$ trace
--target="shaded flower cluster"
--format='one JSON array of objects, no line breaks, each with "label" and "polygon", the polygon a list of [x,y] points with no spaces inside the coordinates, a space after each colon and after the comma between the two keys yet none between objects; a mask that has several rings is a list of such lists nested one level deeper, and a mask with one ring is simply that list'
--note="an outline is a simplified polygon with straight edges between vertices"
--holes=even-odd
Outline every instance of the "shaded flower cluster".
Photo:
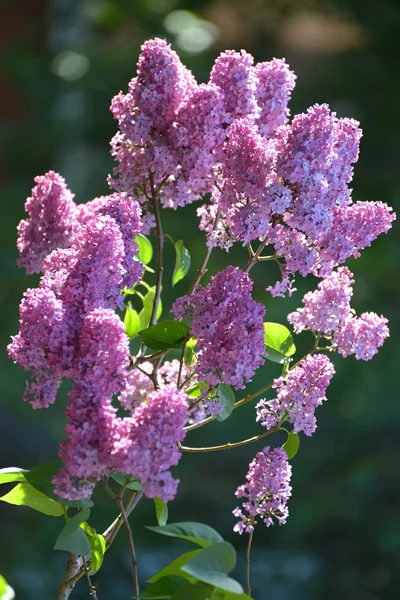
[{"label": "shaded flower cluster", "polygon": [[240,519],[233,529],[240,534],[253,532],[258,520],[262,520],[267,527],[274,525],[274,518],[280,525],[285,524],[289,513],[287,503],[292,491],[290,484],[292,469],[289,464],[285,450],[278,448],[272,449],[265,447],[263,451],[259,452],[250,464],[246,478],[247,482],[243,485],[239,486],[235,494],[237,498],[244,499],[242,506],[234,509],[233,514]]},{"label": "shaded flower cluster", "polygon": [[264,346],[263,321],[265,310],[263,305],[254,301],[251,296],[252,281],[246,273],[235,267],[229,266],[212,278],[211,282],[204,288],[200,286],[189,296],[183,296],[175,301],[172,310],[177,318],[192,317],[191,332],[197,340],[198,362],[196,373],[199,379],[204,379],[212,386],[222,383],[230,385],[237,389],[243,388],[246,381],[250,380],[257,368],[263,364],[262,354]]},{"label": "shaded flower cluster", "polygon": [[277,390],[277,397],[268,401],[264,399],[256,405],[257,419],[266,429],[270,429],[284,420],[288,420],[293,426],[294,433],[304,432],[307,436],[311,436],[316,430],[316,424],[315,409],[326,400],[326,390],[335,371],[333,365],[327,356],[320,354],[308,356],[303,360],[285,376],[275,380],[273,388]]},{"label": "shaded flower cluster", "polygon": [[288,315],[288,321],[293,325],[296,332],[309,329],[332,340],[332,347],[345,357],[353,354],[359,360],[370,360],[377,352],[389,335],[386,318],[372,313],[364,313],[358,318],[349,304],[353,293],[352,286],[354,282],[352,274],[347,267],[341,267],[320,282],[316,291],[307,293],[303,299],[303,307]]}]

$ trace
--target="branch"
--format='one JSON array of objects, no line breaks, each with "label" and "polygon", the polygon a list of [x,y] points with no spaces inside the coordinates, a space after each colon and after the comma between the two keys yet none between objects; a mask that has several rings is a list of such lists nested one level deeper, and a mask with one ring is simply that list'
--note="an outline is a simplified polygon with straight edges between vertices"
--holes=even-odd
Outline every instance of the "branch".
[{"label": "branch", "polygon": [[[67,564],[66,571],[63,581],[58,591],[57,600],[68,600],[74,588],[76,583],[85,573],[83,558],[76,555],[70,554]],[[124,518],[121,513],[108,528],[103,533],[106,543],[106,550],[110,547],[124,522]],[[136,506],[141,498],[143,494],[133,491],[129,497],[125,507],[125,515],[129,516]],[[86,563],[90,568],[91,560],[91,554],[84,558],[86,559]]]},{"label": "branch", "polygon": [[268,234],[260,244],[256,251],[251,255],[247,264],[244,270],[245,273],[249,273],[249,272],[254,265],[260,260],[260,256],[263,250],[267,244],[268,242]]},{"label": "branch", "polygon": [[156,223],[157,251],[156,285],[156,288],[150,322],[150,326],[155,324],[158,307],[160,302],[163,271],[163,250],[164,236],[162,226],[158,199],[156,194],[159,191],[154,189],[153,175],[150,171],[151,196],[151,200],[154,212]]},{"label": "branch", "polygon": [[139,599],[139,593],[138,570],[137,562],[133,538],[132,531],[123,505],[122,498],[119,497],[115,499],[117,503],[120,508],[122,517],[128,537],[129,546],[131,558],[133,581],[134,599],[137,600]]},{"label": "branch", "polygon": [[[206,248],[206,251],[202,261],[197,271],[196,276],[188,293],[190,296],[195,290],[195,289],[200,282],[202,278],[205,274],[207,270],[207,265],[213,248],[211,246]],[[212,231],[215,231],[220,217],[219,211],[218,211],[215,218]]]},{"label": "branch", "polygon": [[250,578],[250,559],[251,547],[253,536],[254,531],[250,531],[249,536],[246,553],[246,593],[249,597],[251,593]]},{"label": "branch", "polygon": [[183,446],[180,446],[180,450],[183,452],[212,452],[232,449],[246,445],[257,441],[272,434],[280,429],[280,425],[278,425],[273,428],[257,436],[243,440],[239,442],[233,443],[227,443],[223,445],[209,447],[195,448]]}]

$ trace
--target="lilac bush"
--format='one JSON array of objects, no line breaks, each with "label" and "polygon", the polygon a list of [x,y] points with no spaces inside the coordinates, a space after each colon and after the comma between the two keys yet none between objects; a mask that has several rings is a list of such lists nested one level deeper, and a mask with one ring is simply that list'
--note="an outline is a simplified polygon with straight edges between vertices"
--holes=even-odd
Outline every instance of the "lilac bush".
[{"label": "lilac bush", "polygon": [[[59,449],[61,464],[40,466],[40,479],[33,472],[4,470],[1,481],[19,482],[2,500],[19,505],[28,485],[42,495],[41,511],[56,516],[64,515],[67,522],[54,547],[71,553],[58,598],[69,598],[76,582],[85,574],[92,597],[98,597],[89,577],[100,568],[105,550],[111,545],[121,526],[126,527],[132,562],[133,597],[139,598],[137,559],[128,517],[142,497],[154,498],[160,533],[192,540],[201,547],[165,577],[157,573],[145,594],[171,598],[184,585],[188,600],[201,589],[206,599],[250,598],[250,548],[256,524],[285,524],[289,514],[291,463],[300,443],[299,432],[311,437],[317,426],[315,411],[326,399],[327,389],[335,371],[328,354],[354,355],[356,359],[371,360],[389,335],[386,318],[370,312],[357,316],[351,306],[353,275],[343,263],[390,229],[396,214],[383,202],[352,202],[350,185],[362,135],[356,120],[337,117],[326,104],[315,105],[290,120],[288,104],[297,78],[283,59],[254,65],[253,57],[245,52],[226,51],[215,61],[208,84],[199,84],[166,42],[156,38],[143,44],[136,76],[111,102],[111,111],[119,126],[110,146],[116,165],[108,180],[112,193],[78,206],[63,177],[51,171],[38,178],[25,207],[29,217],[18,225],[18,265],[29,273],[42,273],[38,287],[26,291],[20,306],[20,330],[8,347],[9,357],[31,373],[24,398],[37,410],[55,402],[59,386],[65,378],[71,382],[66,411],[66,437]],[[259,449],[235,495],[244,502],[234,510],[234,532],[249,534],[246,563],[246,591],[219,566],[222,555],[235,561],[234,549],[211,528],[197,523],[167,524],[167,503],[177,495],[179,482],[172,473],[183,453],[213,452],[258,442],[278,431],[286,432],[287,442],[281,447]],[[164,252],[162,210],[176,209],[199,200],[199,226],[205,235],[205,254],[186,295],[174,299],[169,319],[162,319]],[[296,277],[314,275],[320,279],[316,290],[305,295],[301,307],[286,317],[296,333],[311,331],[314,343],[307,354],[294,362],[296,347],[290,330],[282,324],[265,321],[266,307],[252,298],[251,270],[267,260],[279,265],[280,280],[265,280],[265,298],[294,294]],[[228,418],[233,411],[255,400],[255,437],[217,446],[197,448],[182,445],[190,431]],[[120,516],[100,535],[88,523],[94,487],[101,486],[119,508]],[[228,252],[235,243],[243,247],[248,259],[244,269],[232,264],[204,283],[208,263],[215,246]],[[190,268],[190,256],[182,241],[173,242],[177,255],[172,285],[185,278]],[[261,367],[267,384],[258,391],[235,398]],[[281,365],[281,376],[271,380],[268,360]],[[153,235],[156,248],[155,270],[151,265]],[[204,567],[212,554],[214,563],[212,574]],[[258,399],[272,388],[275,397]]]}]

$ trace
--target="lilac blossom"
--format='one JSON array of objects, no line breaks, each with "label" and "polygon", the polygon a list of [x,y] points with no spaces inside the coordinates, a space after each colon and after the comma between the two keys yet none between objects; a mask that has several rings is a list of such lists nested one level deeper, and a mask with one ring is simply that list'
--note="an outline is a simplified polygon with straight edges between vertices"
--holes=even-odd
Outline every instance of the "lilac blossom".
[{"label": "lilac blossom", "polygon": [[192,317],[192,335],[197,338],[198,362],[196,373],[199,379],[205,379],[212,387],[223,382],[237,389],[243,388],[245,382],[250,380],[257,368],[263,364],[262,354],[264,345],[263,320],[265,309],[263,305],[254,301],[251,297],[252,281],[246,273],[235,267],[229,266],[211,279],[211,283],[204,288],[198,286],[192,295],[179,298],[175,301],[172,310],[177,318]]},{"label": "lilac blossom", "polygon": [[243,117],[247,117],[251,120],[256,119],[260,111],[256,101],[256,93],[257,79],[253,67],[254,60],[252,56],[243,50],[236,52],[232,50],[227,50],[220,55],[216,60],[210,74],[210,83],[217,85],[223,92],[225,108],[227,116],[227,123],[231,123],[236,118]]},{"label": "lilac blossom", "polygon": [[358,258],[361,250],[370,245],[381,233],[387,233],[396,217],[391,207],[382,202],[364,202],[355,202],[351,205],[335,209],[332,215],[332,226],[320,235],[317,242],[321,247],[321,260],[323,264],[322,271],[330,270],[337,265],[343,263],[351,256]]},{"label": "lilac blossom", "polygon": [[273,61],[258,63],[254,68],[257,81],[256,88],[256,98],[260,111],[260,116],[257,123],[262,135],[268,138],[274,135],[279,126],[287,124],[289,114],[288,103],[295,85],[296,77],[287,64],[284,59],[278,59],[274,58]]},{"label": "lilac blossom", "polygon": [[332,339],[332,347],[345,357],[354,354],[358,360],[370,360],[377,352],[389,335],[389,330],[386,324],[388,320],[373,313],[365,313],[356,318],[355,311],[350,307],[350,302],[353,292],[352,286],[354,282],[352,274],[347,267],[341,267],[319,283],[316,291],[307,293],[303,299],[303,307],[288,315],[288,320],[294,327],[294,331],[299,332],[308,329]]},{"label": "lilac blossom", "polygon": [[17,247],[20,253],[20,257],[17,261],[18,266],[25,268],[28,274],[39,273],[42,269],[43,259],[56,248],[64,248],[70,246],[74,228],[74,222],[76,210],[76,206],[73,200],[74,196],[68,188],[63,177],[53,171],[49,171],[46,175],[35,177],[36,186],[32,190],[32,195],[26,201],[25,208],[30,218],[21,221],[18,226],[18,236]]},{"label": "lilac blossom", "polygon": [[197,87],[182,105],[177,113],[175,127],[173,131],[172,138],[175,148],[179,151],[181,168],[180,178],[177,183],[176,199],[171,198],[168,205],[173,208],[187,204],[207,193],[212,191],[212,185],[215,177],[214,170],[223,144],[226,136],[226,132],[223,126],[226,116],[224,109],[223,95],[218,87],[212,84],[204,85]]},{"label": "lilac blossom", "polygon": [[287,319],[294,327],[295,332],[298,333],[306,329],[328,335],[335,331],[351,314],[350,302],[353,292],[352,285],[354,282],[353,276],[347,267],[340,267],[328,277],[319,282],[317,291],[307,293],[302,300],[304,306],[296,311],[289,314]]},{"label": "lilac blossom", "polygon": [[307,436],[311,436],[316,430],[316,424],[315,411],[316,407],[326,400],[326,390],[335,371],[332,363],[326,355],[318,354],[304,358],[298,366],[291,369],[287,375],[274,381],[273,388],[277,390],[277,397],[268,401],[264,399],[259,402],[256,407],[257,416],[256,420],[261,422],[263,426],[269,429],[279,424],[282,419],[286,419],[294,425],[294,433],[304,432]]},{"label": "lilac blossom", "polygon": [[119,438],[119,421],[116,414],[116,410],[112,405],[112,395],[125,388],[127,375],[126,369],[129,361],[129,340],[125,333],[123,323],[111,309],[97,308],[85,317],[79,338],[79,371],[78,380],[70,392],[66,415],[68,422],[66,428],[67,440],[60,445],[60,456],[65,464],[63,470],[54,477],[56,493],[71,500],[89,496],[94,485],[75,485],[76,480],[97,481],[114,470],[113,455],[114,444]]},{"label": "lilac blossom", "polygon": [[316,104],[304,114],[296,115],[284,136],[279,152],[277,167],[278,175],[290,184],[297,194],[293,207],[293,214],[288,222],[290,226],[296,227],[314,239],[325,229],[329,227],[332,221],[332,212],[335,208],[347,206],[351,200],[348,185],[353,175],[352,163],[357,161],[361,132],[356,121],[349,119],[337,119],[326,104],[320,105]]},{"label": "lilac blossom", "polygon": [[46,408],[55,401],[56,394],[63,377],[75,376],[76,372],[74,365],[74,357],[76,350],[74,346],[74,332],[62,303],[50,289],[28,289],[25,293],[20,306],[20,329],[18,334],[12,338],[12,342],[8,347],[8,355],[27,370],[32,369],[32,380],[26,387],[24,398],[32,403],[33,408]]},{"label": "lilac blossom", "polygon": [[382,316],[370,312],[361,314],[359,318],[351,317],[347,318],[341,327],[337,329],[333,338],[333,345],[338,347],[338,352],[343,356],[355,355],[356,359],[367,361],[373,357],[389,335],[389,330],[387,326],[388,320]]},{"label": "lilac blossom", "polygon": [[267,527],[274,525],[274,519],[281,525],[285,524],[289,514],[287,504],[292,492],[290,481],[292,473],[292,468],[288,461],[286,453],[282,448],[271,449],[266,447],[258,453],[250,464],[246,478],[247,482],[243,485],[239,486],[235,494],[237,498],[244,499],[242,506],[234,509],[233,514],[241,520],[234,526],[234,531],[240,534],[245,533],[252,533],[259,519],[263,521]]},{"label": "lilac blossom", "polygon": [[178,447],[178,443],[183,441],[186,433],[184,427],[188,419],[188,407],[186,394],[178,390],[175,384],[168,384],[158,390],[154,390],[147,395],[147,401],[137,406],[130,419],[125,419],[121,431],[121,436],[114,449],[114,457],[116,468],[127,475],[133,475],[141,482],[143,491],[146,496],[152,498],[157,497],[167,502],[175,497],[178,481],[173,479],[169,468],[178,464],[181,454]]}]

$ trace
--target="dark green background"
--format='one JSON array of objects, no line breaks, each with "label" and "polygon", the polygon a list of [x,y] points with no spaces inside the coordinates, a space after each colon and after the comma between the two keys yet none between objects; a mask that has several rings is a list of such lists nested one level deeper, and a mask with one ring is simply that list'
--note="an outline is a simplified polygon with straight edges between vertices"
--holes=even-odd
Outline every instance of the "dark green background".
[{"label": "dark green background", "polygon": [[[400,196],[399,170],[400,90],[399,64],[400,8],[399,1],[225,0],[198,1],[160,0],[63,0],[1,0],[0,7],[2,156],[0,166],[2,205],[0,298],[1,338],[0,366],[1,374],[0,467],[14,465],[29,468],[53,458],[63,433],[65,398],[46,411],[34,411],[22,401],[25,377],[22,369],[7,359],[5,346],[18,328],[18,304],[25,288],[37,285],[37,277],[28,278],[16,266],[16,225],[24,215],[23,205],[35,176],[53,168],[65,176],[79,203],[107,192],[106,177],[112,167],[107,145],[116,128],[108,109],[110,100],[133,76],[141,42],[155,34],[177,42],[165,29],[164,18],[175,10],[189,10],[218,27],[219,37],[204,52],[193,54],[175,47],[200,81],[206,81],[215,56],[226,48],[247,49],[258,61],[285,56],[299,77],[291,105],[292,115],[317,102],[328,102],[339,115],[358,118],[365,132],[354,180],[354,199],[382,200],[397,208]],[[258,528],[254,541],[253,586],[256,600],[337,600],[398,599],[400,578],[399,549],[400,526],[399,511],[399,329],[398,224],[392,230],[348,266],[356,273],[354,307],[360,312],[372,310],[389,317],[392,336],[378,355],[368,364],[334,356],[337,374],[329,390],[329,402],[317,410],[319,428],[311,440],[303,436],[299,455],[293,460],[293,496],[290,502],[290,517],[285,527]],[[66,555],[51,550],[61,522],[23,508],[0,505],[0,571],[17,590],[17,598],[51,600],[61,578]],[[256,447],[249,446],[229,453],[186,455],[175,472],[182,480],[177,498],[170,508],[171,520],[200,520],[214,526],[240,549],[239,568],[243,568],[243,539],[232,533],[235,488],[242,482]],[[145,531],[143,524],[155,524],[152,502],[144,501],[133,518],[142,582],[185,547]],[[101,600],[127,598],[131,595],[127,546],[123,534],[107,556],[104,572],[99,577]],[[213,425],[186,438],[189,445],[203,445],[239,440],[257,432],[252,407],[246,407],[222,426]],[[284,321],[286,314],[300,304],[302,293],[316,284],[311,280],[298,282],[299,291],[291,300],[271,300],[262,291],[276,276],[271,267],[263,264],[254,269],[256,299],[266,302],[268,320]],[[195,206],[164,215],[166,230],[176,239],[183,238],[197,265],[203,252],[203,235],[196,229]],[[87,58],[88,70],[82,77],[69,82],[58,75],[61,52],[73,50]],[[90,522],[100,531],[117,513],[100,493]],[[216,251],[212,270],[221,269],[230,259],[243,266],[246,255],[239,248],[229,255]],[[276,366],[268,362],[255,381],[260,387],[277,374]],[[88,591],[81,581],[73,598],[88,598]],[[304,351],[312,340],[304,333],[297,345]],[[188,283],[184,279],[175,290],[180,295],[186,293]],[[166,309],[172,301],[171,288],[166,284]]]}]

